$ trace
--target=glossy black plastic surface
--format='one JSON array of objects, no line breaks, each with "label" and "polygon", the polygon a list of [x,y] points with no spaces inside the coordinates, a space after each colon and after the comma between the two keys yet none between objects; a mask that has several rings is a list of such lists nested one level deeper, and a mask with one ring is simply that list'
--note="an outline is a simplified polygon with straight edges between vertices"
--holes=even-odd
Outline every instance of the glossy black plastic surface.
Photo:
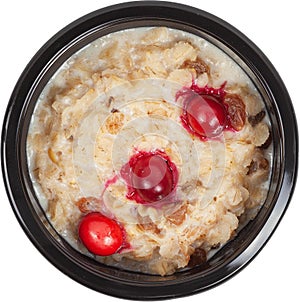
[{"label": "glossy black plastic surface", "polygon": [[[275,229],[286,209],[293,192],[297,172],[298,138],[296,121],[290,98],[277,72],[269,61],[253,43],[241,33],[227,23],[203,11],[190,7],[173,3],[144,1],[121,4],[96,11],[74,22],[62,30],[44,45],[27,66],[15,87],[8,106],[2,132],[2,167],[8,195],[16,216],[27,235],[43,255],[59,269],[75,280],[97,291],[116,296],[131,299],[157,299],[170,298],[192,294],[209,288],[218,284],[232,276],[252,260],[268,240]],[[36,101],[43,88],[54,73],[65,60],[82,47],[92,41],[111,32],[142,26],[167,26],[187,31],[205,38],[220,48],[233,58],[245,71],[253,81],[264,98],[271,121],[274,148],[272,177],[268,198],[255,220],[251,221],[237,236],[209,260],[206,265],[165,277],[147,275],[117,269],[97,263],[74,250],[59,236],[49,223],[40,207],[29,178],[25,146],[28,127]]]}]

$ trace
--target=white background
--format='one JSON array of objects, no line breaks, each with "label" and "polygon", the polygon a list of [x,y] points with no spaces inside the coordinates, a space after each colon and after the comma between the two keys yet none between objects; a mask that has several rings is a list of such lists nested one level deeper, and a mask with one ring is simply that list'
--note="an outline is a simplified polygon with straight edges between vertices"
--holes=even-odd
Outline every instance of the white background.
[{"label": "white background", "polygon": [[[0,186],[0,239],[0,274],[2,278],[0,290],[0,301],[73,301],[117,301],[118,299],[103,295],[86,288],[67,277],[53,266],[40,254],[26,237],[14,216],[1,181]],[[21,1],[0,1],[0,28],[1,36],[0,59],[0,121],[2,125],[4,112],[15,83],[28,61],[47,40],[64,26],[83,15],[104,6],[121,2],[112,0],[108,1],[99,0],[71,1],[62,0],[38,1],[31,0]],[[300,254],[299,245],[300,220],[299,189],[298,185],[288,210],[273,237],[252,263],[232,279],[212,290],[190,297],[177,299],[180,301],[225,301],[229,300],[234,301],[300,301],[299,285]],[[203,9],[224,19],[240,30],[259,46],[272,62],[280,74],[290,93],[298,118],[300,114],[299,97],[300,93],[299,34],[300,23],[298,1],[265,1],[202,0],[189,2],[190,5]]]}]

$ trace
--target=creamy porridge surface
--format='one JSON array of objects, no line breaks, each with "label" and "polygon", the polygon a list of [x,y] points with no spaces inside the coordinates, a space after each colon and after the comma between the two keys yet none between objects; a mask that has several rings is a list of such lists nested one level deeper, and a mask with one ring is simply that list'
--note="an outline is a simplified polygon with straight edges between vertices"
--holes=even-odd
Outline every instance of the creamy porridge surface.
[{"label": "creamy porridge surface", "polygon": [[[95,41],[71,57],[58,71],[47,84],[38,101],[31,122],[27,142],[27,150],[30,172],[37,196],[54,228],[77,250],[103,263],[131,270],[163,275],[171,274],[180,269],[201,264],[215,251],[235,236],[242,224],[253,218],[266,198],[271,160],[269,121],[261,98],[251,81],[236,63],[220,50],[202,38],[177,30],[158,27],[132,29],[110,34]],[[108,255],[94,254],[85,244],[78,232],[80,222],[91,213],[100,213],[119,227],[123,235],[120,248]],[[169,188],[168,194],[159,194],[151,189],[136,187],[127,180],[136,172],[143,173],[135,167],[141,162],[150,163],[153,158],[158,163],[150,173],[160,173],[163,165],[166,170],[155,189],[165,186]],[[210,111],[203,117],[201,112],[193,119],[199,97]],[[198,121],[214,114],[216,126],[209,120],[207,125]],[[225,113],[219,113],[220,107]]]}]

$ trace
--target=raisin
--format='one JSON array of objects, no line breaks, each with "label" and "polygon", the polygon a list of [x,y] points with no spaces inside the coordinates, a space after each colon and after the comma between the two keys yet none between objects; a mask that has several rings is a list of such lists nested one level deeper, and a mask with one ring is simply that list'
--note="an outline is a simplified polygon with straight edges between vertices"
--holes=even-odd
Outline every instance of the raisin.
[{"label": "raisin", "polygon": [[78,207],[81,212],[85,214],[91,212],[98,210],[99,206],[99,200],[93,197],[82,197],[75,203],[77,207]]},{"label": "raisin", "polygon": [[267,170],[269,166],[269,164],[268,160],[263,157],[259,157],[261,158],[257,158],[253,159],[249,166],[249,169],[247,175],[250,175],[257,172],[259,170]]},{"label": "raisin", "polygon": [[181,68],[188,69],[194,69],[197,75],[198,76],[204,73],[208,73],[208,75],[210,71],[208,66],[202,59],[198,57],[195,61],[186,60],[182,65]]},{"label": "raisin", "polygon": [[262,158],[259,162],[259,169],[267,170],[269,166],[269,163],[267,159],[266,158]]},{"label": "raisin", "polygon": [[247,175],[250,175],[256,172],[257,172],[258,166],[257,162],[252,160],[249,166],[249,169]]},{"label": "raisin", "polygon": [[237,131],[239,131],[244,127],[246,119],[246,116],[245,105],[242,99],[236,94],[226,94],[225,98],[224,99],[224,104],[226,107],[230,124],[233,129]]},{"label": "raisin", "polygon": [[248,118],[248,122],[250,123],[252,127],[254,127],[259,123],[262,121],[265,116],[265,111],[260,111],[260,112],[253,116],[249,116]]},{"label": "raisin", "polygon": [[200,248],[196,248],[194,252],[190,257],[190,259],[188,265],[190,267],[192,267],[203,264],[204,263],[207,261],[207,257],[206,252],[204,249],[199,247]]}]

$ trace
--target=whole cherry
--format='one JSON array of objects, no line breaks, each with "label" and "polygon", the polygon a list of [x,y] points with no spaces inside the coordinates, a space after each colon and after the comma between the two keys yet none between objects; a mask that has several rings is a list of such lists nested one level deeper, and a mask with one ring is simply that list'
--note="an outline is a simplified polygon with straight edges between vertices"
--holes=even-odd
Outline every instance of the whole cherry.
[{"label": "whole cherry", "polygon": [[79,225],[78,230],[79,237],[82,242],[87,249],[92,253],[96,255],[102,256],[106,256],[111,255],[117,252],[121,247],[123,243],[123,233],[122,229],[118,223],[114,220],[107,217],[98,212],[91,212],[83,217]]},{"label": "whole cherry", "polygon": [[209,95],[205,95],[193,94],[192,98],[187,100],[185,109],[186,115],[186,121],[190,129],[202,137],[207,138],[211,138],[216,137],[220,135],[224,129],[226,125],[226,111],[224,105],[220,102],[213,96]]},{"label": "whole cherry", "polygon": [[147,204],[151,204],[162,201],[163,202],[172,200],[178,180],[178,171],[175,164],[170,159],[163,151],[159,150],[149,151],[140,151],[132,156],[127,164],[125,164],[121,170],[121,175],[126,182],[128,189],[127,198],[134,200],[139,203]]}]

